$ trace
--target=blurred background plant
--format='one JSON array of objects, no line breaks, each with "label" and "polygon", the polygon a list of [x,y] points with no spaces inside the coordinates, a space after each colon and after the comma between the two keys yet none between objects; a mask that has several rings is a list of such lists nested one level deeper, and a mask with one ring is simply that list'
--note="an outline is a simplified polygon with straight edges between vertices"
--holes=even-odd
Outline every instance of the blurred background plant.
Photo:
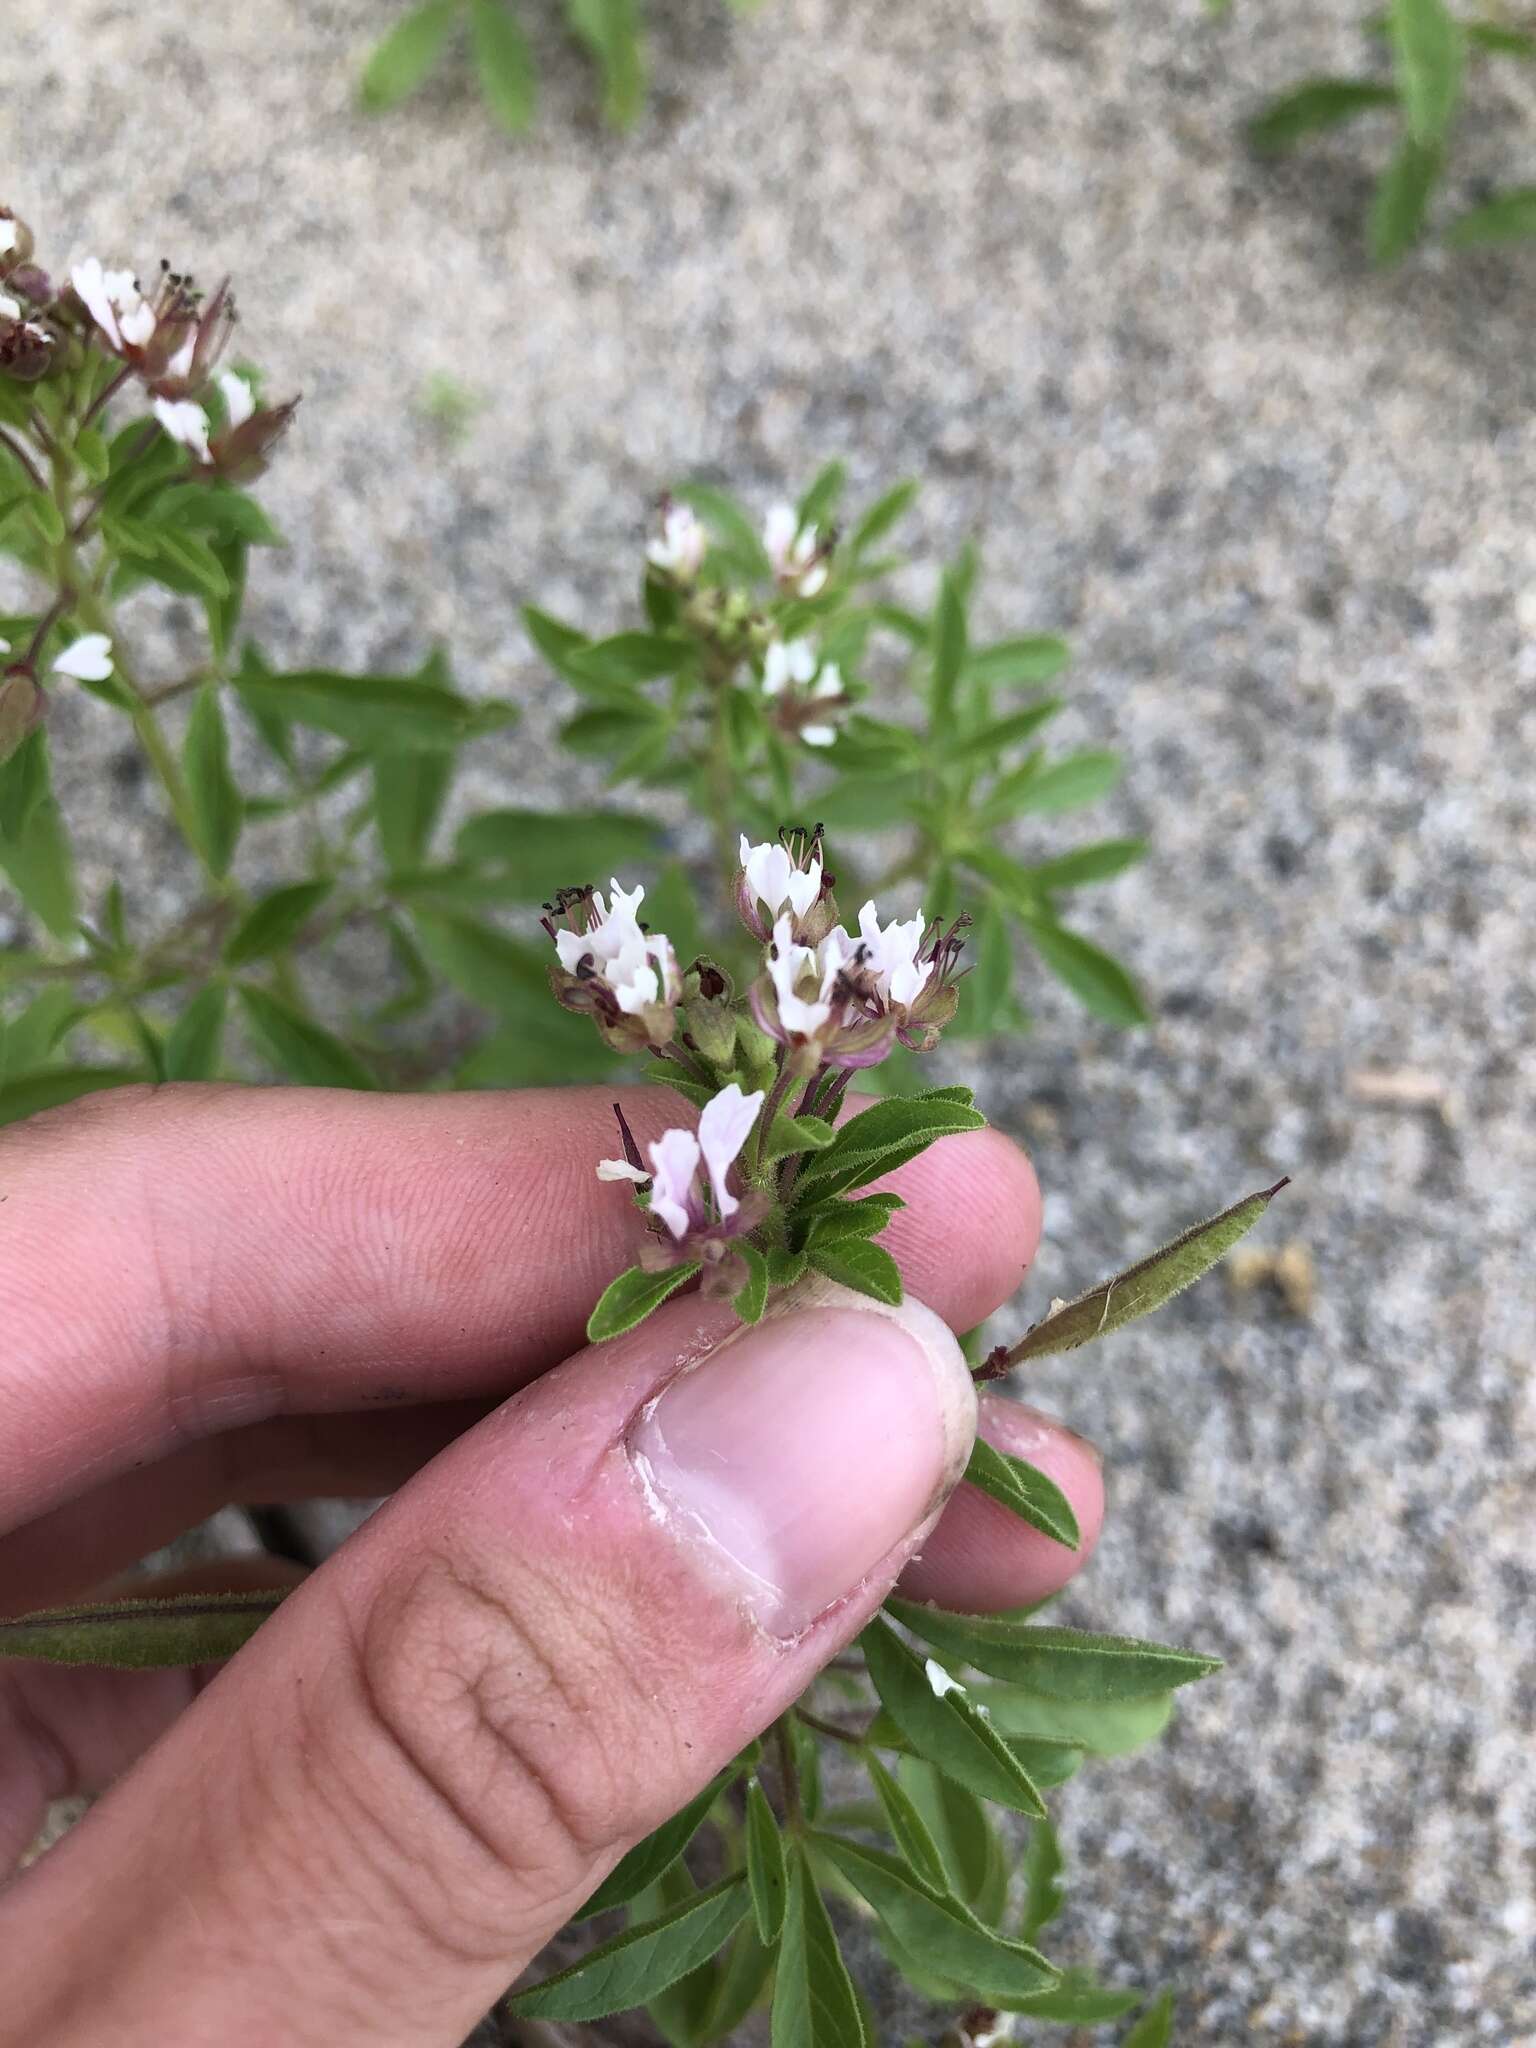
[{"label": "blurred background plant", "polygon": [[[899,484],[838,532],[844,473],[836,463],[761,526],[720,489],[693,484],[665,501],[642,563],[640,620],[594,638],[530,605],[523,614],[533,642],[581,703],[559,732],[572,763],[598,761],[629,807],[492,809],[461,817],[448,847],[442,826],[462,753],[507,732],[518,705],[460,695],[442,649],[408,673],[276,668],[239,629],[249,558],[281,539],[248,489],[293,410],[260,401],[258,373],[219,367],[234,324],[232,298],[169,274],[146,296],[131,275],[84,263],[62,289],[31,261],[30,231],[12,226],[1,304],[0,545],[32,579],[38,602],[0,619],[10,651],[0,703],[0,868],[32,917],[35,942],[0,954],[0,1120],[136,1078],[191,1079],[268,1067],[293,1080],[332,1085],[514,1085],[608,1073],[611,1062],[583,1023],[547,1002],[548,947],[530,932],[539,899],[619,870],[649,879],[648,913],[689,959],[707,942],[729,955],[743,940],[711,929],[661,821],[669,797],[709,824],[714,874],[731,870],[741,832],[770,839],[782,823],[813,817],[838,833],[846,899],[875,886],[916,898],[929,916],[975,918],[958,1031],[976,1037],[1024,1026],[1014,955],[1021,949],[1114,1025],[1145,1019],[1127,970],[1062,920],[1071,895],[1135,863],[1141,840],[1103,839],[1019,860],[1013,828],[1088,806],[1118,781],[1119,759],[1100,748],[1049,754],[1038,739],[1064,702],[1044,689],[1068,664],[1064,642],[1037,634],[972,645],[967,612],[979,565],[973,548],[939,576],[931,611],[917,615],[878,594],[896,560],[883,547],[916,493]],[[129,725],[201,875],[201,893],[164,928],[150,927],[124,876],[89,907],[79,902],[68,824],[54,793],[48,719],[52,693],[77,688]],[[142,675],[121,606],[147,589],[199,605],[207,644],[189,670],[163,679]],[[302,820],[303,867],[254,894],[240,877],[244,829],[277,818]],[[328,1016],[314,973],[335,946],[359,939],[378,950],[371,1005]],[[232,769],[231,720],[259,734],[267,773],[247,788]],[[913,1081],[906,1056],[889,1063],[889,1086]],[[224,1042],[232,1002],[242,1036]]]},{"label": "blurred background plant", "polygon": [[[467,52],[488,109],[510,134],[523,133],[535,116],[538,93],[536,58],[519,18],[518,0],[423,0],[408,10],[373,50],[363,69],[359,91],[364,107],[374,112],[393,107],[418,89],[443,64]],[[597,68],[603,118],[618,129],[631,127],[645,104],[649,77],[643,0],[561,0],[566,26]],[[711,0],[743,15],[754,11],[762,0]]]},{"label": "blurred background plant", "polygon": [[[1474,109],[1479,66],[1499,61],[1536,62],[1536,33],[1498,12],[1454,10],[1445,0],[1392,0],[1388,8],[1365,15],[1360,28],[1370,66],[1359,75],[1310,76],[1273,100],[1249,124],[1249,139],[1261,154],[1281,154],[1312,137],[1372,115],[1391,135],[1390,155],[1378,176],[1364,231],[1371,259],[1381,267],[1395,264],[1434,229],[1433,205],[1451,170],[1458,119]],[[1472,205],[1450,214],[1439,231],[1448,244],[1464,248],[1536,236],[1536,183],[1490,188]],[[1233,11],[1228,0],[1217,0],[1211,11],[1226,17]]]}]

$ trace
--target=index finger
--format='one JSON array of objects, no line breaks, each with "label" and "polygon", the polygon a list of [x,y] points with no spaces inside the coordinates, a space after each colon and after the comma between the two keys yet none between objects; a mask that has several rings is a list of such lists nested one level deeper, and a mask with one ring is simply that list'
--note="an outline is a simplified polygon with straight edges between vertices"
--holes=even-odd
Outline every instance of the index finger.
[{"label": "index finger", "polygon": [[[438,1402],[504,1394],[579,1347],[591,1303],[636,1252],[635,1216],[625,1188],[596,1182],[595,1162],[615,1150],[614,1091],[587,1088],[484,1095],[390,1097],[333,1091],[186,1085],[110,1092],[0,1134],[0,1528],[13,1526],[125,1469],[208,1435],[288,1413],[322,1413],[386,1402]],[[1039,1196],[1028,1161],[1006,1138],[988,1130],[943,1140],[895,1179],[908,1203],[886,1235],[911,1290],[959,1329],[981,1320],[1016,1288],[1038,1239]],[[659,1087],[616,1091],[642,1139],[692,1115],[680,1098]]]}]

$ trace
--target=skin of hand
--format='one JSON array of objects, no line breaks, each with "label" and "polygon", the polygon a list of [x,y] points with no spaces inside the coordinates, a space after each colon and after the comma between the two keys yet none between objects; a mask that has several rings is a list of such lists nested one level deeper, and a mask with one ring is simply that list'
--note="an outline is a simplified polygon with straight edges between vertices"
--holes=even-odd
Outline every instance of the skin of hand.
[{"label": "skin of hand", "polygon": [[[947,1138],[891,1179],[907,1202],[885,1233],[910,1295],[899,1312],[814,1284],[744,1331],[725,1307],[684,1295],[622,1339],[587,1349],[583,1321],[603,1285],[634,1258],[636,1221],[627,1189],[597,1182],[593,1165],[613,1149],[611,1090],[413,1097],[188,1086],[103,1094],[0,1134],[0,1612],[79,1599],[225,1502],[393,1494],[225,1667],[148,1674],[0,1665],[0,1879],[16,1867],[52,1797],[102,1791],[86,1820],[0,1894],[0,1953],[13,1958],[0,2024],[5,2048],[302,2048],[343,2039],[365,2048],[453,2048],[629,1847],[687,1801],[855,1635],[891,1589],[970,1611],[1017,1606],[1057,1590],[1092,1550],[1104,1509],[1098,1456],[1057,1422],[994,1395],[979,1403],[982,1430],[1045,1468],[1072,1499],[1085,1542],[1073,1556],[958,1482],[978,1419],[971,1381],[954,1338],[1013,1295],[1038,1243],[1039,1190],[1024,1155],[993,1130]],[[671,1094],[634,1088],[622,1106],[643,1141],[679,1117]]]}]

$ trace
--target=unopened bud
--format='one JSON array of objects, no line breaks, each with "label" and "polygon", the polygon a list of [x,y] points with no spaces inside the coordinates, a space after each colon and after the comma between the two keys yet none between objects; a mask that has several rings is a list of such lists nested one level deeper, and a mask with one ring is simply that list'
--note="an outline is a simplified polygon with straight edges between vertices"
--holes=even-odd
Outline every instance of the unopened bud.
[{"label": "unopened bud", "polygon": [[0,373],[20,382],[34,382],[45,376],[52,365],[57,339],[49,329],[31,320],[10,321],[0,315]]},{"label": "unopened bud", "polygon": [[729,1002],[701,998],[685,1004],[681,1014],[687,1038],[707,1062],[723,1070],[734,1065],[738,1018]]},{"label": "unopened bud", "polygon": [[8,761],[43,718],[46,702],[30,673],[22,668],[5,672],[0,681],[0,763]]}]

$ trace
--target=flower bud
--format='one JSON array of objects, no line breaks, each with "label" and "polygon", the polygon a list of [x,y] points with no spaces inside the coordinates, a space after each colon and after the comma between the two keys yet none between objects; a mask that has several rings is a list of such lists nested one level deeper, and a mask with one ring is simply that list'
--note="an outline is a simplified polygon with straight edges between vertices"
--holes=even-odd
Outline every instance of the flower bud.
[{"label": "flower bud", "polygon": [[49,329],[30,319],[15,320],[6,317],[5,297],[0,294],[0,373],[18,382],[35,382],[46,376],[53,363],[57,338]]},{"label": "flower bud", "polygon": [[681,1019],[686,1040],[712,1067],[729,1071],[735,1060],[737,1018],[729,994],[721,998],[699,997],[684,1004]]},{"label": "flower bud", "polygon": [[47,702],[29,671],[17,667],[0,675],[0,763],[7,761],[42,720]]}]

